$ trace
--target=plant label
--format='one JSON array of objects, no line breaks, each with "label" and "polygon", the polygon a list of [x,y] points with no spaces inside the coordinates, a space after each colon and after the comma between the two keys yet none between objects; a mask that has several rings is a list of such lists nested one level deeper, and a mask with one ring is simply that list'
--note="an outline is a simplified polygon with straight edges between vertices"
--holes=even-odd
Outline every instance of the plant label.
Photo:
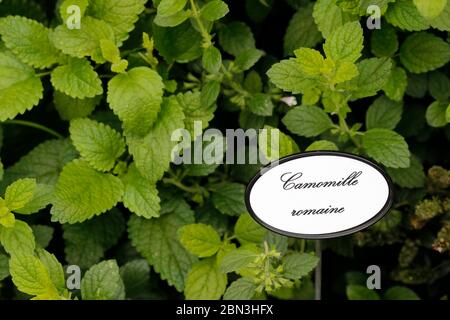
[{"label": "plant label", "polygon": [[288,236],[309,239],[321,239],[332,238],[347,235],[364,229],[375,223],[385,215],[391,207],[393,199],[392,183],[386,173],[377,165],[368,160],[358,156],[341,152],[317,151],[292,155],[279,160],[277,163],[268,165],[253,178],[246,190],[246,206],[255,220],[265,227],[275,232]]}]

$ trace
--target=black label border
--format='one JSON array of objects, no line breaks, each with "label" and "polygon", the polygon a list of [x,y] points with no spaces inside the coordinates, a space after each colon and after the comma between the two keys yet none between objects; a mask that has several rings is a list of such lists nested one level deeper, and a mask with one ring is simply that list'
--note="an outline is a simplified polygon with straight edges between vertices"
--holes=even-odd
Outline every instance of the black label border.
[{"label": "black label border", "polygon": [[[247,186],[245,194],[245,203],[248,211],[254,220],[267,229],[281,235],[291,237],[303,239],[311,239],[316,240],[336,238],[352,234],[365,229],[377,222],[385,216],[392,206],[394,198],[394,190],[392,181],[386,172],[377,164],[361,156],[349,153],[338,151],[312,151],[306,152],[298,153],[281,158],[268,164],[261,168],[257,174],[252,179]],[[302,234],[285,231],[274,227],[265,222],[257,216],[250,204],[250,196],[252,189],[255,184],[264,173],[261,172],[271,171],[270,167],[274,167],[290,161],[311,156],[335,156],[348,158],[362,162],[376,169],[384,178],[388,185],[389,193],[385,204],[381,210],[371,218],[359,225],[345,230],[323,234]]]}]

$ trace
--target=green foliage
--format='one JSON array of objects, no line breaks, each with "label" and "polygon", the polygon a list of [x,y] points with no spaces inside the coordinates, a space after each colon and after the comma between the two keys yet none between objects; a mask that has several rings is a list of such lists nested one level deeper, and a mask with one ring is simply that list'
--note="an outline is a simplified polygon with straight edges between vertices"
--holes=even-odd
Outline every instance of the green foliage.
[{"label": "green foliage", "polygon": [[8,119],[12,119],[37,105],[43,94],[43,87],[40,79],[36,77],[35,71],[17,58],[7,51],[0,52],[0,69],[1,73],[9,76],[2,79],[0,87],[0,121],[4,121]]},{"label": "green foliage", "polygon": [[107,260],[93,266],[87,271],[82,280],[81,287],[82,298],[88,300],[123,300],[125,297],[125,287],[119,273],[119,268],[115,260]]},{"label": "green foliage", "polygon": [[[312,273],[319,260],[313,253],[313,242],[285,237],[264,229],[248,214],[245,202],[245,186],[260,168],[260,162],[250,164],[212,163],[174,164],[175,133],[181,128],[193,138],[186,143],[194,154],[180,153],[190,159],[203,150],[215,151],[204,157],[210,160],[224,159],[224,148],[213,149],[225,142],[217,130],[205,138],[204,129],[266,129],[269,136],[257,131],[258,155],[272,161],[301,151],[337,150],[367,157],[383,166],[395,185],[395,203],[385,218],[363,232],[325,244],[326,248],[351,259],[358,256],[357,246],[387,269],[382,272],[389,286],[380,292],[366,289],[363,273],[347,277],[347,284],[335,278],[333,292],[349,299],[418,299],[414,285],[421,284],[420,298],[439,299],[450,293],[438,282],[449,275],[447,254],[450,250],[449,197],[448,146],[450,117],[449,42],[450,1],[398,0],[247,0],[240,6],[224,0],[59,0],[54,8],[34,0],[3,0],[0,10],[0,299],[31,297],[35,299],[147,299],[183,296],[187,299],[311,299],[314,290]],[[65,283],[63,263],[81,267],[83,275],[80,292],[69,292]],[[367,30],[368,5],[378,5],[381,10],[381,29]],[[70,5],[80,6],[80,28],[69,28]],[[373,246],[383,246],[383,256],[373,250]],[[334,274],[345,271],[339,264]],[[247,161],[255,152],[247,150]]]}]

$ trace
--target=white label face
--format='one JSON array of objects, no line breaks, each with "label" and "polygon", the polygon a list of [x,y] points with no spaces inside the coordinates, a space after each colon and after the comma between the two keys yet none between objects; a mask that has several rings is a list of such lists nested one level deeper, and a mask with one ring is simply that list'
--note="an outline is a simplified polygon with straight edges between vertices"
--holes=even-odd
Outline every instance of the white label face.
[{"label": "white label face", "polygon": [[254,218],[265,227],[275,232],[294,237],[314,239],[331,238],[353,233],[368,227],[380,219],[389,209],[392,204],[392,189],[390,180],[381,168],[365,159],[356,156],[338,152],[311,152],[291,156],[280,160],[278,165],[266,168],[251,181],[246,191],[246,203],[249,211]]}]

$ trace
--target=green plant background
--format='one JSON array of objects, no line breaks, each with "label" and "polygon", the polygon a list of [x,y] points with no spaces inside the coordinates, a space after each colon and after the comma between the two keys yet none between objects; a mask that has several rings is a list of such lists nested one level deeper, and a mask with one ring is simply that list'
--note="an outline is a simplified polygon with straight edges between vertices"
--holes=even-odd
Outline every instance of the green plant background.
[{"label": "green plant background", "polygon": [[[0,299],[314,299],[313,271],[319,261],[314,252],[314,241],[287,238],[267,231],[254,222],[246,212],[244,201],[245,185],[258,170],[259,165],[171,165],[172,131],[182,127],[193,133],[193,121],[202,121],[204,128],[280,129],[280,156],[308,150],[338,150],[363,155],[383,165],[395,184],[395,205],[385,218],[367,230],[350,236],[323,242],[323,297],[327,299],[446,299],[449,293],[450,209],[450,160],[450,81],[448,77],[450,54],[450,1],[394,0],[226,0],[81,0],[49,1],[3,0],[0,4],[0,250]],[[368,290],[366,267],[379,264],[382,272],[382,290]],[[368,6],[375,4],[381,10],[381,29],[367,29]],[[79,289],[68,290],[67,284],[75,279],[64,271],[68,265],[80,266],[82,280]],[[71,4],[80,7],[81,29],[70,30],[65,23],[72,20]]]}]

